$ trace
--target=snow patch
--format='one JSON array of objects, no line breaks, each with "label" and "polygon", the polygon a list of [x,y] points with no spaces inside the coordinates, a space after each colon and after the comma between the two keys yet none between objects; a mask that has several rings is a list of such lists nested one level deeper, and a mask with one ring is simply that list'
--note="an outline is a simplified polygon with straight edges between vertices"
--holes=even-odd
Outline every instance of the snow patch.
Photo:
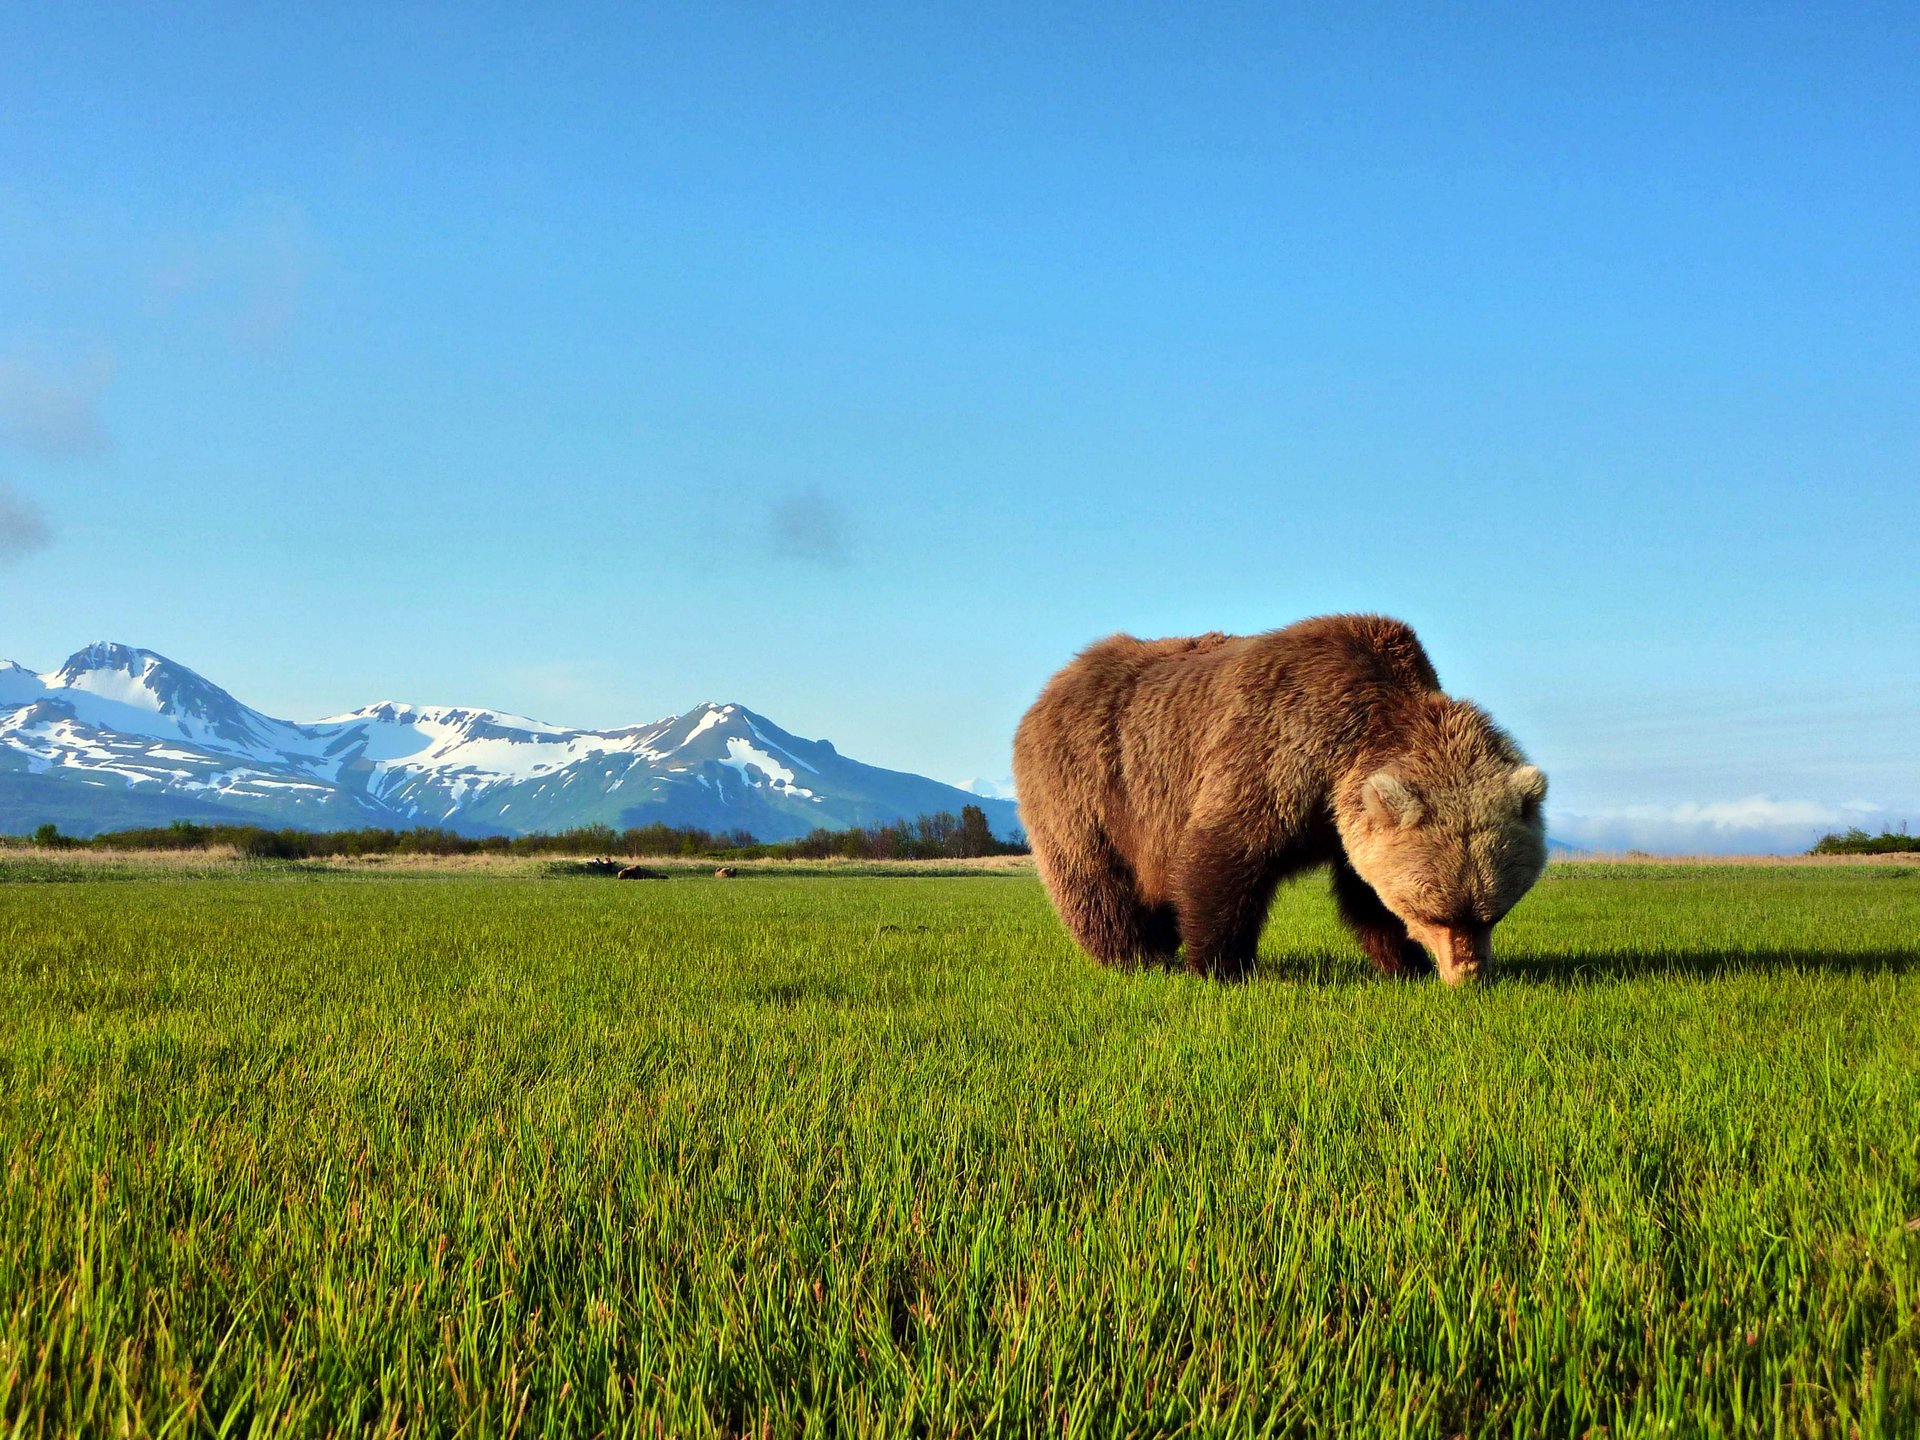
[{"label": "snow patch", "polygon": [[152,661],[142,664],[139,675],[114,668],[87,670],[67,681],[61,688],[85,692],[115,703],[157,714],[163,710],[163,705],[156,693],[144,681],[153,668]]},{"label": "snow patch", "polygon": [[794,763],[814,774],[819,774],[816,768],[790,751],[774,742],[764,735],[749,717],[747,721],[748,727],[755,739],[771,749],[776,750]]},{"label": "snow patch", "polygon": [[795,772],[782,764],[771,755],[739,737],[729,737],[727,742],[728,756],[719,762],[739,772],[743,779],[750,782],[749,769],[757,769],[766,776],[771,788],[786,793],[803,797],[812,797],[813,791],[795,785]]},{"label": "snow patch", "polygon": [[721,723],[725,717],[725,712],[709,708],[707,712],[675,749],[683,748],[708,729]]}]

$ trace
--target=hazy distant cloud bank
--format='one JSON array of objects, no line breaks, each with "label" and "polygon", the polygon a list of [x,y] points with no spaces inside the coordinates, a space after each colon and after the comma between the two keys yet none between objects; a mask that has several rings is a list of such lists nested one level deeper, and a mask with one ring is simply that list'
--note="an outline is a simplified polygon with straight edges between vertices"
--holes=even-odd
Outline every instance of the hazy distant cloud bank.
[{"label": "hazy distant cloud bank", "polygon": [[41,512],[4,482],[0,482],[0,563],[6,563],[23,557],[46,546],[52,538],[51,529]]},{"label": "hazy distant cloud bank", "polygon": [[1754,796],[1727,802],[1624,806],[1585,813],[1552,813],[1548,822],[1554,840],[1599,852],[1638,850],[1661,854],[1726,853],[1800,853],[1822,836],[1855,826],[1876,833],[1906,818],[1871,803],[1835,804]]},{"label": "hazy distant cloud bank", "polygon": [[113,379],[117,363],[111,351],[100,351],[78,363],[65,364],[17,355],[0,358],[0,434],[13,443],[43,458],[66,460],[100,455],[112,447],[99,412],[100,402]]},{"label": "hazy distant cloud bank", "polygon": [[816,488],[810,488],[775,502],[770,515],[770,540],[775,553],[783,557],[832,568],[844,567],[851,562],[852,556],[848,519],[842,506]]},{"label": "hazy distant cloud bank", "polygon": [[985,798],[1013,800],[1017,798],[1013,781],[1011,777],[994,780],[982,777],[976,777],[957,781],[955,787]]}]

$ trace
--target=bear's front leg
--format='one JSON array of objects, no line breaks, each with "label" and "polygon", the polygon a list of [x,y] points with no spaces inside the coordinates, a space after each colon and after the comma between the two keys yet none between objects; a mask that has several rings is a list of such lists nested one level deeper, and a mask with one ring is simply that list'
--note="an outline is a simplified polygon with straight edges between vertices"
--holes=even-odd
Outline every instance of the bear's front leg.
[{"label": "bear's front leg", "polygon": [[1267,855],[1251,845],[1241,826],[1196,827],[1185,837],[1170,881],[1187,971],[1224,980],[1245,979],[1253,972],[1258,938],[1278,879]]},{"label": "bear's front leg", "polygon": [[1340,914],[1372,964],[1381,974],[1396,978],[1420,978],[1434,974],[1434,962],[1422,946],[1412,939],[1404,922],[1385,907],[1370,886],[1342,858],[1332,865],[1332,888]]}]

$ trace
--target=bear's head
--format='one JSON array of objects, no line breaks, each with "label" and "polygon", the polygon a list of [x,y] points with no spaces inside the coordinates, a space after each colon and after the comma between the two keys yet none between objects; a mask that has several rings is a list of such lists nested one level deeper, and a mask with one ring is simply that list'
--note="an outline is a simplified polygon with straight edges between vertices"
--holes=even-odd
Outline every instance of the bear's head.
[{"label": "bear's head", "polygon": [[1335,817],[1349,864],[1431,955],[1442,979],[1451,986],[1479,977],[1491,961],[1491,929],[1537,881],[1547,861],[1543,808],[1547,778],[1490,719],[1473,705],[1435,694],[1409,717],[1386,758],[1373,757],[1341,785]]}]

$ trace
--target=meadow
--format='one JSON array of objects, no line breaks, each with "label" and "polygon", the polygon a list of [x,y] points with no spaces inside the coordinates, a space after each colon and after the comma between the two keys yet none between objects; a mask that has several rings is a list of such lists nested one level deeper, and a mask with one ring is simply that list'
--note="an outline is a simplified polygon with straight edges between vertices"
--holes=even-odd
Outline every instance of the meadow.
[{"label": "meadow", "polygon": [[917,877],[781,872],[627,885],[538,869],[352,870],[298,864],[84,865],[0,855],[0,1434],[19,1435],[900,1435],[1887,1436],[1920,1434],[1920,869],[1559,865],[1498,932],[1502,979],[1467,993],[1374,980],[1360,966],[1317,877],[1281,892],[1251,985],[1100,971],[1073,950],[1025,870]]}]

